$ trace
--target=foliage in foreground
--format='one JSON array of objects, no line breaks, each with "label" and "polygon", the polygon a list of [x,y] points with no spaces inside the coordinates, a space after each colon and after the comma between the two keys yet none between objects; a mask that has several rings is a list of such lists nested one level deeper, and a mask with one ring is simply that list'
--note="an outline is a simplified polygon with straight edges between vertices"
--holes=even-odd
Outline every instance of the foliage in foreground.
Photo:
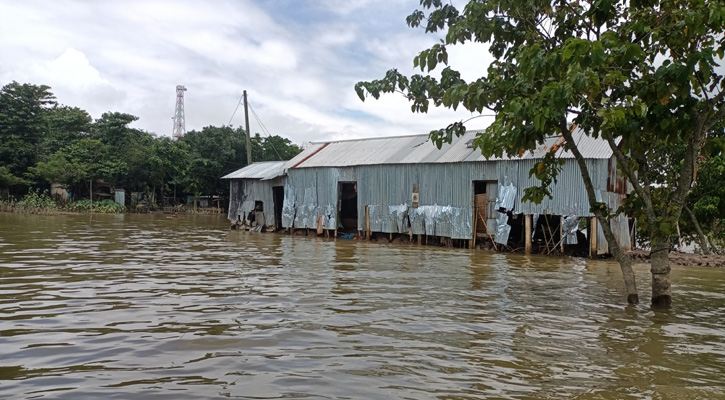
[{"label": "foliage in foreground", "polygon": [[[669,247],[684,208],[705,146],[725,116],[725,78],[720,68],[725,54],[725,6],[722,1],[686,0],[617,1],[585,0],[572,2],[513,0],[468,1],[462,8],[440,0],[420,0],[422,10],[416,10],[406,19],[409,26],[442,36],[441,42],[417,54],[412,63],[424,73],[407,77],[393,68],[381,79],[359,83],[354,87],[362,101],[369,95],[377,99],[383,93],[399,92],[412,103],[413,112],[427,112],[430,106],[465,109],[479,116],[485,109],[495,113],[495,121],[472,142],[486,157],[519,154],[535,149],[549,135],[561,136],[580,167],[593,215],[597,216],[613,255],[621,264],[629,302],[639,302],[630,259],[618,246],[608,223],[620,210],[611,210],[598,200],[586,164],[571,133],[572,123],[592,137],[604,137],[616,157],[617,164],[634,188],[631,197],[636,199],[642,215],[651,247],[652,304],[668,306],[671,302]],[[460,72],[448,65],[448,48],[473,41],[484,44],[493,60],[482,77],[467,81]],[[561,165],[551,156],[530,171],[543,185],[525,190],[525,199],[537,202],[550,195],[547,184],[555,180]],[[682,158],[663,160],[678,164],[670,185],[658,185],[649,178],[662,160],[661,147],[683,147]],[[446,128],[430,132],[431,139],[439,145],[465,132],[465,122],[454,122]],[[446,67],[433,73],[439,64]]]}]

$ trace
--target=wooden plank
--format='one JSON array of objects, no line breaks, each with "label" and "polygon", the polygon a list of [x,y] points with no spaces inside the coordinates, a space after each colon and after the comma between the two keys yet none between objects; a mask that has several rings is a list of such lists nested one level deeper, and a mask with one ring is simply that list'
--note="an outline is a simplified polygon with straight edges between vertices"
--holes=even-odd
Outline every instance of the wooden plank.
[{"label": "wooden plank", "polygon": [[322,234],[324,230],[323,225],[323,216],[318,216],[317,221],[316,231],[318,235]]}]

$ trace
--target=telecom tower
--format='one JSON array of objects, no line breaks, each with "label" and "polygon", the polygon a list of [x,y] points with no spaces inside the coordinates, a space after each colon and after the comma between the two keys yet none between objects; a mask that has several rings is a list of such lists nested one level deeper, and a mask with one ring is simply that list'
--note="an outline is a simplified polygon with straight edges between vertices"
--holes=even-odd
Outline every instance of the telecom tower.
[{"label": "telecom tower", "polygon": [[185,124],[184,101],[184,92],[188,90],[182,85],[176,85],[176,99],[175,114],[173,118],[173,129],[172,136],[174,139],[178,139],[185,135]]}]

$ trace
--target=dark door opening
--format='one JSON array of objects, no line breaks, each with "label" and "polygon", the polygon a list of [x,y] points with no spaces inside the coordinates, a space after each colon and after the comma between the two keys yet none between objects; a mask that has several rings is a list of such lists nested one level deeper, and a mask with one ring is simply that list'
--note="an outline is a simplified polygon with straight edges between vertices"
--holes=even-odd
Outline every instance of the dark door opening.
[{"label": "dark door opening", "polygon": [[489,181],[475,180],[473,183],[474,205],[473,211],[475,216],[476,235],[480,236],[491,235],[495,233],[495,224],[497,213],[495,209],[495,205],[497,194],[497,181]]},{"label": "dark door opening", "polygon": [[488,201],[487,188],[487,181],[473,181],[474,205],[473,210],[475,218],[474,223],[476,236],[482,236],[488,234],[487,229],[487,222],[488,214],[487,205]]},{"label": "dark door opening", "polygon": [[357,192],[357,182],[339,182],[339,192],[340,196],[339,211],[340,226],[345,230],[356,231],[358,227]]},{"label": "dark door opening", "polygon": [[274,207],[275,229],[278,230],[282,229],[282,216],[284,197],[284,186],[276,186],[272,188],[273,192]]}]

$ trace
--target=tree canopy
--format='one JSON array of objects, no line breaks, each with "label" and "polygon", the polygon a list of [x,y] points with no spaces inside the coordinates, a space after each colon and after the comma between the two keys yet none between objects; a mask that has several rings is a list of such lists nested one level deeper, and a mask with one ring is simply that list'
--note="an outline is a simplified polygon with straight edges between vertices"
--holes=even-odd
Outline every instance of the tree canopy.
[{"label": "tree canopy", "polygon": [[[691,187],[700,152],[713,128],[722,120],[725,109],[722,73],[717,68],[723,57],[725,9],[722,2],[699,0],[599,0],[574,2],[509,0],[469,1],[462,10],[439,0],[421,0],[422,10],[416,10],[406,19],[409,26],[444,35],[440,42],[420,52],[412,62],[424,72],[408,77],[392,68],[382,79],[357,84],[355,89],[362,100],[369,95],[377,99],[382,93],[399,92],[411,101],[413,112],[426,112],[431,105],[454,108],[462,107],[478,115],[486,109],[495,112],[495,121],[472,142],[486,157],[520,153],[536,148],[546,136],[559,135],[565,138],[564,146],[573,153],[581,168],[593,212],[599,219],[612,252],[622,266],[629,302],[638,302],[638,297],[630,261],[617,245],[608,222],[617,212],[598,202],[586,166],[571,135],[572,126],[576,125],[589,135],[607,140],[622,170],[634,187],[633,195],[640,205],[652,250],[653,304],[669,305],[671,301],[668,257],[669,243]],[[469,42],[485,43],[493,60],[483,76],[470,82],[462,79],[460,72],[448,65],[448,47]],[[681,165],[676,178],[666,186],[658,186],[648,178],[660,160],[655,148],[682,145]],[[556,178],[560,165],[554,157],[546,157],[531,171],[543,184],[526,192],[526,199],[537,201],[548,195],[547,184]],[[431,138],[439,144],[465,132],[465,124],[459,121],[430,133]],[[442,65],[440,73],[434,77],[433,71]]]},{"label": "tree canopy", "polygon": [[[220,181],[220,177],[246,165],[245,131],[240,128],[207,126],[200,131],[191,131],[179,140],[158,136],[132,127],[138,116],[120,112],[107,112],[95,121],[85,110],[56,103],[50,87],[13,82],[0,89],[0,189],[5,189],[15,196],[24,195],[32,186],[41,187],[51,183],[59,183],[78,193],[87,189],[91,180],[101,180],[114,187],[122,187],[130,191],[157,193],[161,199],[171,193],[197,195],[227,195],[228,183]],[[252,150],[256,162],[291,158],[302,150],[287,139],[277,136],[262,137],[258,134],[253,137]]]}]

